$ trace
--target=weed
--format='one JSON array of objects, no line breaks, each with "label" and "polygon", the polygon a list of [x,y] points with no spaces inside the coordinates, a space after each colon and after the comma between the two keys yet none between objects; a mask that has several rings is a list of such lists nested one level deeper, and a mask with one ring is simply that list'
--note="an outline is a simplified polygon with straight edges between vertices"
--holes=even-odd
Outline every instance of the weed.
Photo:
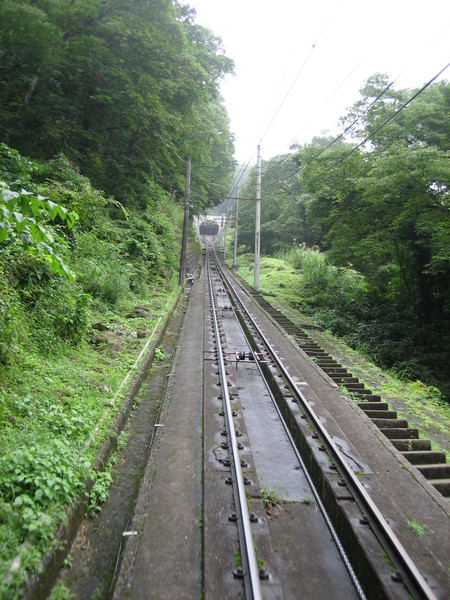
[{"label": "weed", "polygon": [[158,347],[155,348],[154,354],[154,358],[155,362],[157,362],[165,359],[166,357],[166,356],[162,348],[158,346]]},{"label": "weed", "polygon": [[391,568],[393,572],[396,572],[397,568],[396,570],[395,566],[390,558],[387,553],[383,550],[382,551],[382,555],[387,565]]},{"label": "weed", "polygon": [[75,600],[76,596],[68,589],[64,583],[58,583],[53,589],[49,597],[49,600]]},{"label": "weed", "polygon": [[93,485],[90,493],[88,511],[92,515],[101,511],[101,505],[105,502],[109,495],[109,490],[112,480],[111,471],[116,460],[116,456],[114,454],[108,463],[107,469],[97,475],[94,485]]},{"label": "weed", "polygon": [[128,437],[127,433],[123,430],[119,435],[117,439],[117,449],[119,452],[123,450],[126,446],[127,445]]},{"label": "weed", "polygon": [[433,531],[429,526],[421,524],[414,519],[407,521],[408,527],[409,529],[415,533],[420,537],[423,537],[428,534],[432,534],[434,532]]},{"label": "weed", "polygon": [[242,560],[241,556],[240,549],[238,548],[235,553],[235,564],[236,568],[241,568],[242,566]]},{"label": "weed", "polygon": [[277,509],[282,505],[282,501],[277,493],[273,488],[269,490],[265,488],[261,488],[261,499],[266,509],[270,511],[270,510]]}]

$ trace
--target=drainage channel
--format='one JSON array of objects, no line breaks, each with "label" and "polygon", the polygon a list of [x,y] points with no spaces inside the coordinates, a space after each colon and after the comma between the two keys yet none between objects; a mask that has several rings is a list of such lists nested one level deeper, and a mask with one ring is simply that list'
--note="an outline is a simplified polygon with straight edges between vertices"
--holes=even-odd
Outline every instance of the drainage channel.
[{"label": "drainage channel", "polygon": [[[225,400],[231,390],[234,418],[238,423],[239,443],[246,456],[238,462],[250,468],[253,480],[248,496],[255,498],[272,493],[282,500],[283,510],[272,520],[263,514],[257,514],[256,521],[267,521],[270,541],[265,540],[264,545],[268,550],[268,556],[259,554],[258,560],[264,562],[264,597],[293,597],[302,586],[305,597],[326,598],[365,598],[364,594],[351,568],[330,522],[324,516],[324,509],[286,428],[283,424],[273,396],[263,379],[259,364],[264,361],[264,357],[253,354],[230,304],[230,300],[216,271],[212,269],[211,290],[215,292],[213,321],[217,321],[217,337],[222,340],[223,348],[218,353],[225,357],[227,375],[223,376],[221,368],[218,373],[222,381],[221,396]],[[216,453],[216,457],[224,464],[223,453]]]}]

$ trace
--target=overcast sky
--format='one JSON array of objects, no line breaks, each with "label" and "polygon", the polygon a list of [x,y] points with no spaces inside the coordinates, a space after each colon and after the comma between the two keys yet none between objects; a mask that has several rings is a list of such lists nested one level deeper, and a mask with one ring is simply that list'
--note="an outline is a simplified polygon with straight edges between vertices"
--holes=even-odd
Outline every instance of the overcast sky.
[{"label": "overcast sky", "polygon": [[[377,72],[387,73],[397,88],[420,87],[438,73],[450,60],[450,2],[446,0],[379,0],[372,2],[360,0],[191,0],[182,0],[197,10],[196,22],[210,29],[223,40],[227,56],[234,59],[236,76],[228,76],[221,89],[231,122],[231,129],[235,137],[236,159],[241,162],[255,161],[257,144],[261,142],[261,152],[264,159],[286,152],[293,141],[304,143],[325,131],[336,134],[338,118],[359,98],[359,91],[367,77]],[[440,79],[450,79],[449,68]]]}]

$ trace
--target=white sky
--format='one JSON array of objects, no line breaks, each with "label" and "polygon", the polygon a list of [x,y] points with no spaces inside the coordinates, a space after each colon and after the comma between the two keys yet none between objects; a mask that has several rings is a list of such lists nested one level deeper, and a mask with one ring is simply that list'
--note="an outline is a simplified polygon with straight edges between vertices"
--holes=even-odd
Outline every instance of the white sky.
[{"label": "white sky", "polygon": [[[210,29],[223,40],[227,56],[234,59],[236,76],[228,76],[221,89],[231,122],[231,129],[235,136],[236,159],[240,162],[255,161],[257,144],[261,142],[261,153],[264,160],[288,151],[291,141],[305,143],[325,131],[332,134],[339,132],[337,121],[359,97],[359,90],[367,78],[377,72],[387,73],[391,80],[398,78],[394,86],[398,89],[419,87],[436,75],[450,60],[450,2],[446,0],[379,0],[370,2],[362,0],[182,0],[197,10],[196,22]],[[450,79],[449,67],[440,79]]]}]

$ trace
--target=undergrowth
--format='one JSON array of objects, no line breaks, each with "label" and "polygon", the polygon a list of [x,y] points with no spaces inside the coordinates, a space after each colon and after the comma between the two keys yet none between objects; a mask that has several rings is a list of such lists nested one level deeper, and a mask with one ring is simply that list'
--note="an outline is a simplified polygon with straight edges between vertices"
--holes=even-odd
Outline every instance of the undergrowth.
[{"label": "undergrowth", "polygon": [[[0,242],[0,478],[0,598],[21,598],[30,576],[38,570],[43,554],[55,545],[54,534],[71,502],[80,497],[95,511],[106,498],[110,481],[109,471],[94,473],[92,467],[97,449],[109,434],[111,421],[119,409],[127,388],[122,383],[160,316],[168,311],[178,285],[173,274],[177,266],[177,232],[182,216],[179,207],[163,203],[164,193],[153,186],[145,208],[137,212],[105,197],[62,156],[48,163],[39,163],[23,158],[14,150],[0,146],[0,179],[10,192],[3,197],[16,199],[24,187],[37,197],[48,198],[49,212],[37,212],[32,218],[46,230],[48,248],[44,253],[37,240],[28,241],[20,231],[21,216],[18,211],[13,221],[0,205],[8,232]],[[49,261],[52,239],[63,249],[60,259],[67,271],[53,267]],[[71,229],[51,209],[58,205],[78,216]],[[94,481],[91,498],[84,497],[88,479]],[[29,218],[30,235],[37,231]]]},{"label": "undergrowth", "polygon": [[[300,246],[277,254],[276,258],[262,256],[260,272],[260,292],[269,298],[276,298],[290,307],[299,310],[305,318],[342,338],[350,347],[361,350],[380,366],[386,369],[395,369],[402,379],[411,381],[420,380],[439,389],[444,400],[448,401],[450,396],[448,349],[448,341],[445,330],[438,334],[417,326],[414,320],[390,299],[382,298],[366,278],[351,267],[346,268],[333,266],[327,260],[326,255],[317,249]],[[238,257],[238,274],[253,286],[254,270],[253,255],[245,254]],[[429,339],[440,340],[439,344],[429,344]]]}]

